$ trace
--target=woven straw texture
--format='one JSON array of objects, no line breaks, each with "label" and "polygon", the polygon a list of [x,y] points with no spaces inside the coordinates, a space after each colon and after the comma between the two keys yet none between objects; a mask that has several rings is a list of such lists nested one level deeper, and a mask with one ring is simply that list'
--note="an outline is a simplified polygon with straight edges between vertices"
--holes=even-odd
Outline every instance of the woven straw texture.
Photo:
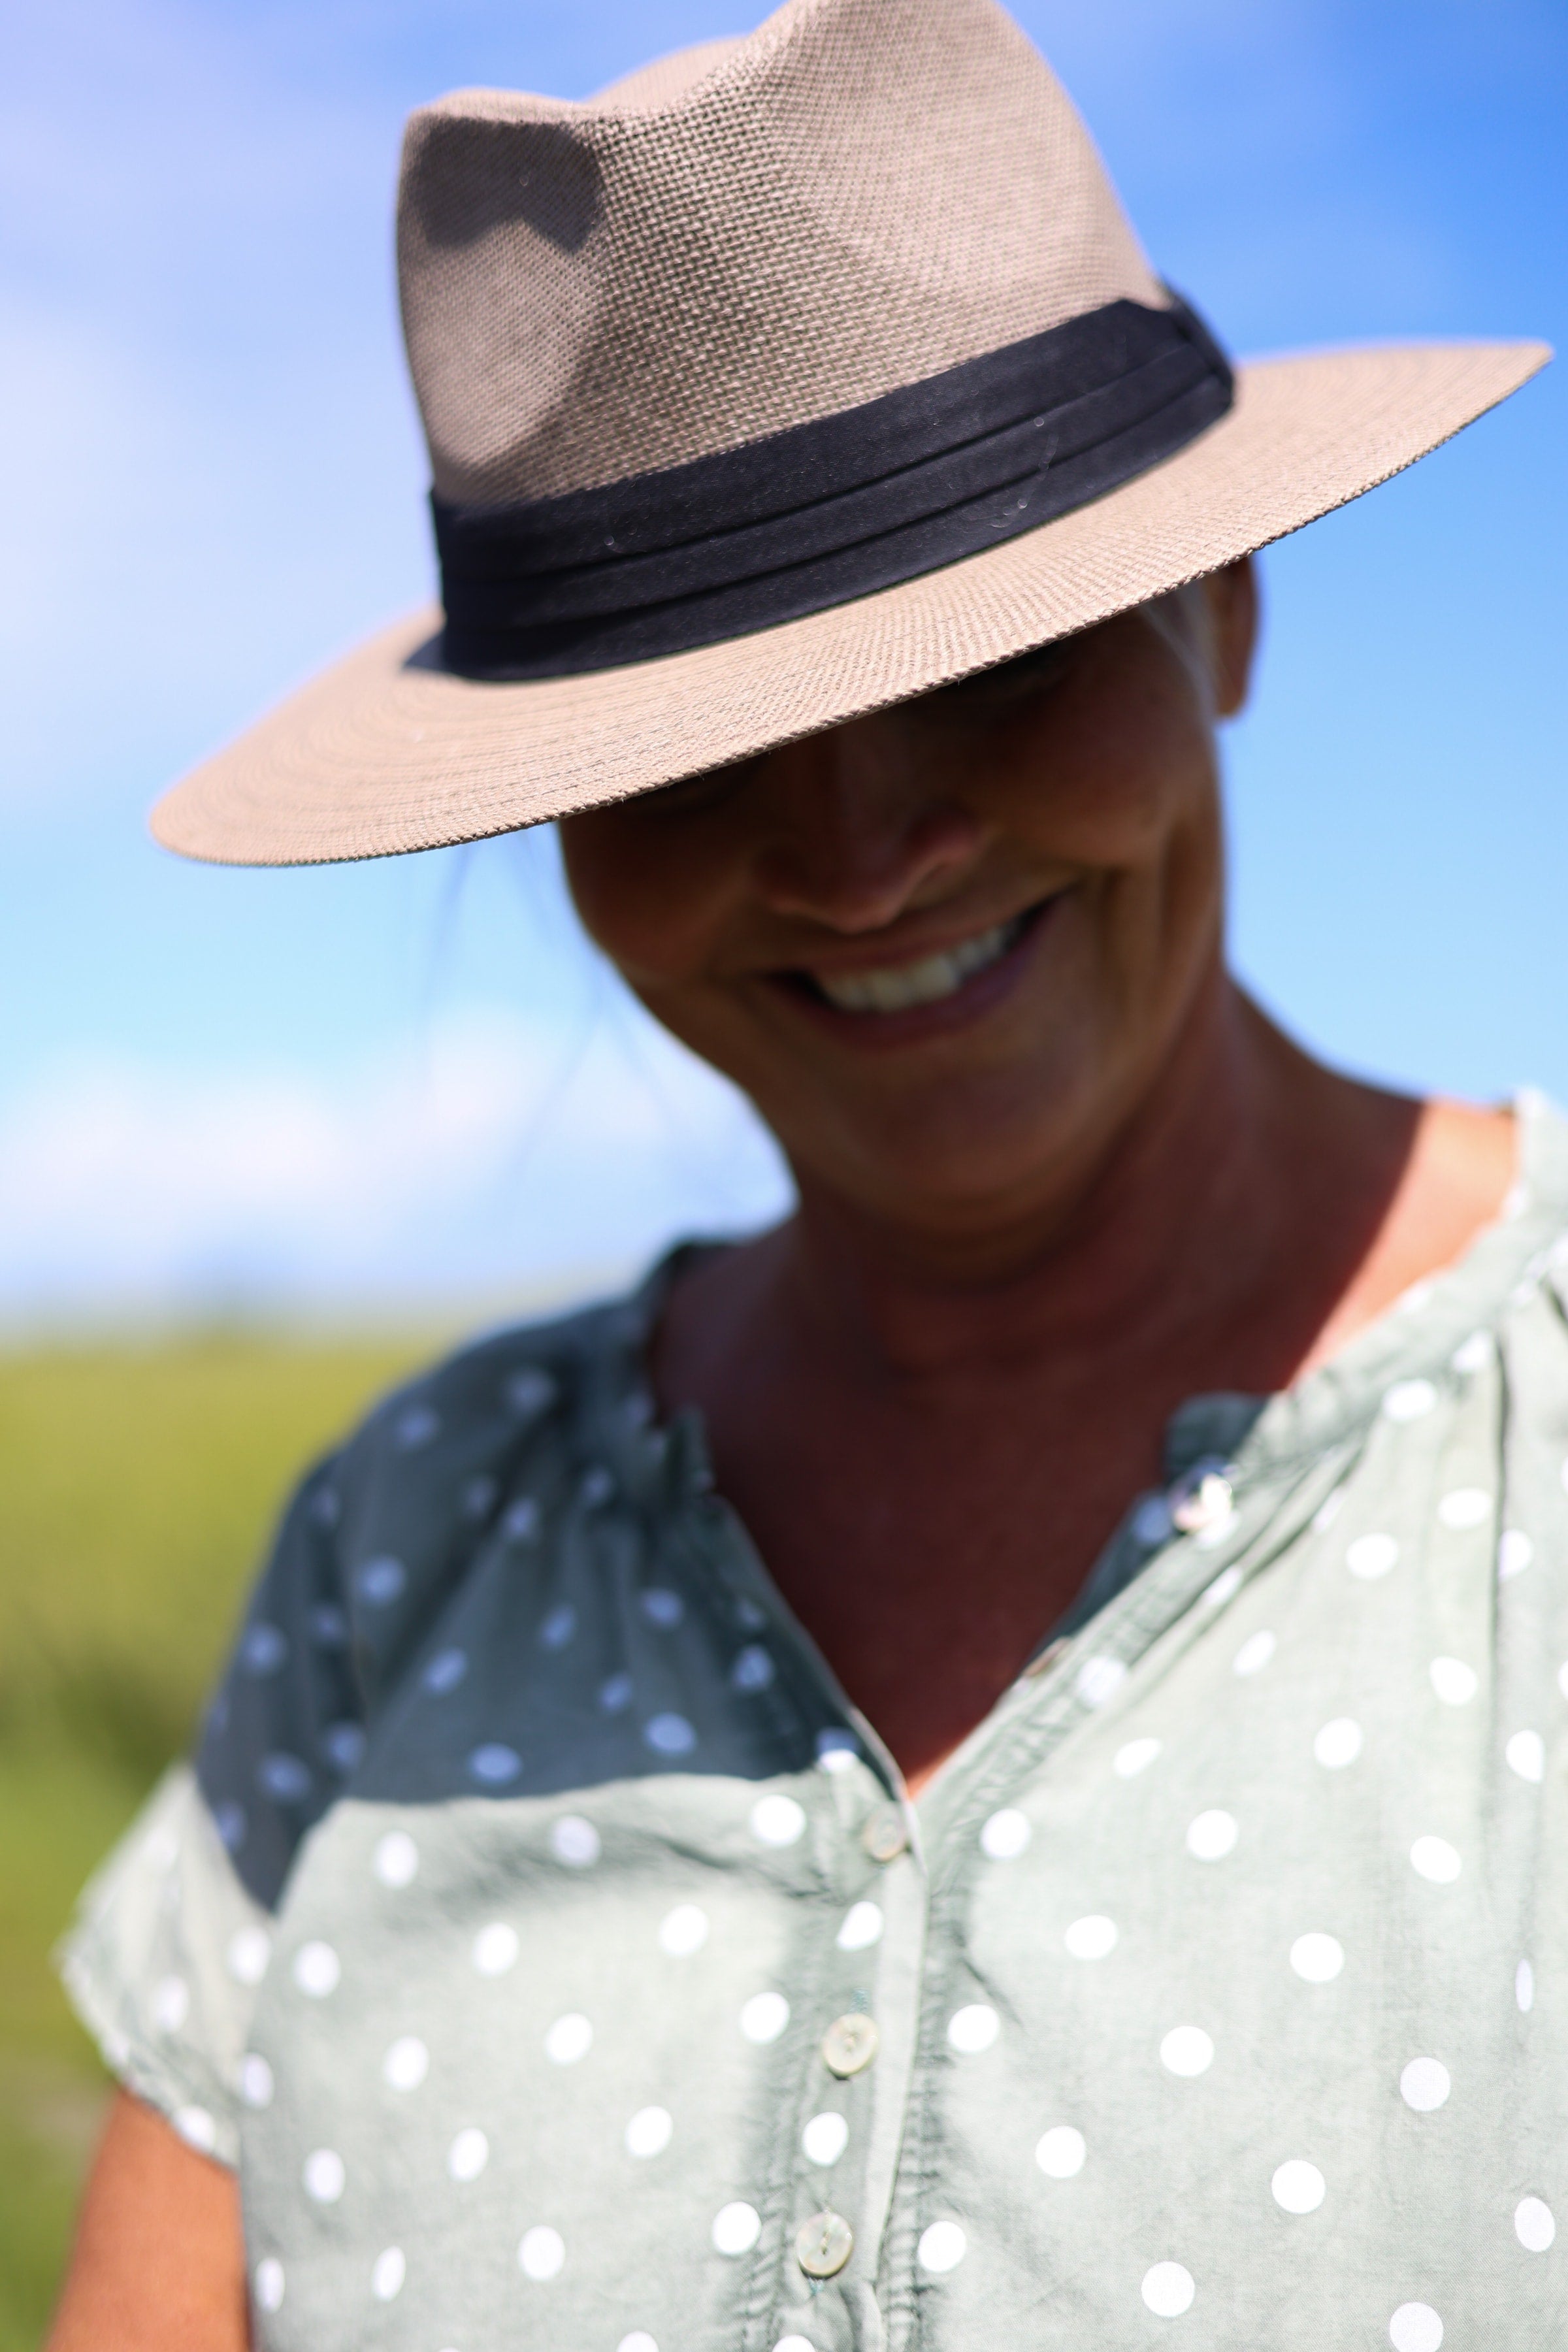
[{"label": "woven straw texture", "polygon": [[[398,234],[405,333],[439,493],[485,502],[537,498],[677,465],[875,398],[1118,299],[1163,301],[1087,134],[1052,72],[994,0],[792,0],[752,36],[663,60],[584,105],[497,91],[461,92],[414,115],[405,142]],[[289,864],[395,854],[510,830],[647,790],[931,688],[1173,588],[1307,523],[1407,466],[1512,391],[1550,356],[1539,344],[1374,349],[1256,363],[1240,371],[1235,409],[1177,455],[1079,510],[921,578],[745,637],[594,674],[512,684],[471,683],[441,667],[438,612],[402,621],[304,688],[164,797],[152,822],[167,847],[219,863]]]}]

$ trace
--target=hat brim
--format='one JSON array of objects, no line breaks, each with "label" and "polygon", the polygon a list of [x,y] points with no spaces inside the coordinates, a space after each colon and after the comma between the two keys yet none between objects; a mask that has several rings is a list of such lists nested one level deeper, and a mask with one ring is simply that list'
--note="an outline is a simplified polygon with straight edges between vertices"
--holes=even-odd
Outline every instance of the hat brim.
[{"label": "hat brim", "polygon": [[474,683],[439,667],[439,612],[426,610],[389,627],[294,694],[169,792],[153,812],[152,831],[163,846],[202,861],[259,866],[310,864],[393,855],[481,838],[615,802],[921,693],[1109,617],[1244,556],[1360,496],[1426,454],[1521,385],[1552,357],[1542,343],[1384,346],[1253,362],[1239,368],[1233,409],[1180,453],[1091,503],[998,546],[906,583],[751,635],[612,670],[521,683]]}]

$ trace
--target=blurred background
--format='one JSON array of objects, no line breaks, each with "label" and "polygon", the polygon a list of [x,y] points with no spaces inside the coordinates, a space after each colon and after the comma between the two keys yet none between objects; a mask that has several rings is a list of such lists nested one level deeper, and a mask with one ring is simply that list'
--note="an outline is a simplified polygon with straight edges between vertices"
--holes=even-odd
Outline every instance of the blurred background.
[{"label": "blurred background", "polygon": [[[443,88],[489,82],[580,97],[658,50],[752,26],[745,0],[12,0],[0,37],[0,406],[7,463],[0,610],[0,2352],[37,2341],[102,2081],[46,1965],[79,1879],[180,1745],[284,1482],[379,1386],[453,1332],[612,1282],[675,1231],[755,1223],[786,1202],[785,1176],[741,1103],[654,1031],[574,936],[549,834],[362,866],[260,876],[183,866],[149,845],[142,820],[156,791],[311,668],[431,591],[423,456],[398,345],[389,227],[401,117]],[[1266,556],[1267,638],[1254,707],[1229,736],[1237,962],[1253,987],[1312,1045],[1377,1076],[1488,1097],[1531,1080],[1568,1100],[1568,809],[1562,788],[1567,377],[1559,369],[1396,483]],[[1542,0],[1025,0],[1017,11],[1082,104],[1156,264],[1243,353],[1363,337],[1565,334],[1568,13]]]}]

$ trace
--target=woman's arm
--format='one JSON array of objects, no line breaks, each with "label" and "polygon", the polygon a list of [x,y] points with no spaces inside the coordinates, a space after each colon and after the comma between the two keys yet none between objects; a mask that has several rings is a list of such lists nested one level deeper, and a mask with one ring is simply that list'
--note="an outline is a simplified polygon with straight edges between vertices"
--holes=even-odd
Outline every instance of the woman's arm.
[{"label": "woman's arm", "polygon": [[73,2254],[46,2352],[245,2352],[249,2342],[242,2231],[237,2184],[233,2172],[190,2148],[158,2113],[123,2092],[115,2101],[88,2182]]}]

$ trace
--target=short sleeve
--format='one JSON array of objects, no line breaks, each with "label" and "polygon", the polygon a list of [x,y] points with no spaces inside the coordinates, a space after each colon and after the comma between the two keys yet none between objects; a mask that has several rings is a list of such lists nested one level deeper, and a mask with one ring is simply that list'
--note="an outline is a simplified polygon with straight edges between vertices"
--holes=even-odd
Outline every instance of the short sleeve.
[{"label": "short sleeve", "polygon": [[189,1766],[170,1769],[123,1840],[89,1883],[58,1958],[65,1987],[112,2072],[135,2094],[165,2115],[190,2145],[232,2166],[237,2161],[239,2112],[245,2095],[258,2089],[247,2064],[247,2038],[256,1995],[271,1955],[268,1916],[240,1883]]}]

